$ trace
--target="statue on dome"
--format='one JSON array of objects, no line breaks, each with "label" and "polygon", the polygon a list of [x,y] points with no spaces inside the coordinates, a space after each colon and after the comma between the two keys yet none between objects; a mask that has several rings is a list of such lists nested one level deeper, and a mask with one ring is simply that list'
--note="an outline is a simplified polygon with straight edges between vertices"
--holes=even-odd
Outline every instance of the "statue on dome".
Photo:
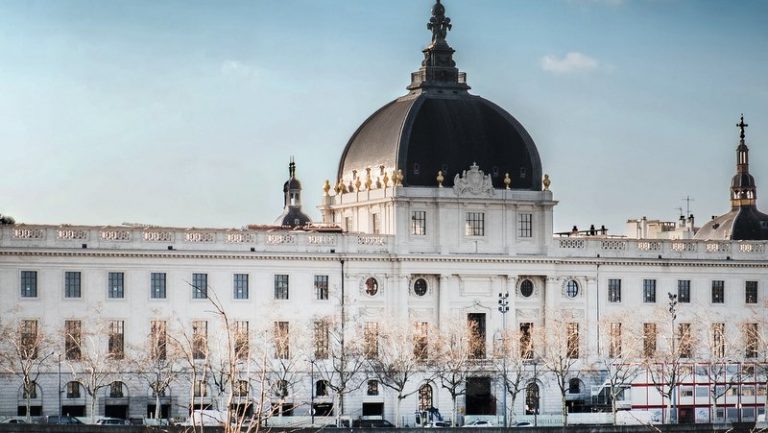
[{"label": "statue on dome", "polygon": [[445,8],[438,0],[432,9],[432,15],[426,27],[433,32],[432,42],[433,44],[437,43],[444,42],[448,31],[451,29],[450,18],[445,16]]}]

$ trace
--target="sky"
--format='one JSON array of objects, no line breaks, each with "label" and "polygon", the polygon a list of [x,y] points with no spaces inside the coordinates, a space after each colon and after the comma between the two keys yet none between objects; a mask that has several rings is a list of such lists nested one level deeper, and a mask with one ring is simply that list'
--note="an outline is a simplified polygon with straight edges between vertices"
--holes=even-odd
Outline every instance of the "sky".
[{"label": "sky", "polygon": [[[431,36],[426,26],[433,0],[331,0],[167,1],[3,0],[0,9],[0,212],[24,223],[114,225],[126,222],[179,227],[236,227],[273,222],[283,210],[282,184],[287,178],[289,157],[295,157],[306,212],[318,222],[323,181],[334,178],[343,147],[356,128],[378,108],[403,94]],[[700,223],[729,210],[728,192],[735,165],[739,115],[744,112],[752,171],[758,183],[758,206],[768,213],[768,25],[768,1],[755,0],[443,0],[454,27],[448,36],[458,68],[466,72],[471,91],[502,106],[523,124],[536,143],[556,201],[555,231],[605,225],[613,234],[623,234],[627,218],[677,219],[690,196],[690,211]]]}]

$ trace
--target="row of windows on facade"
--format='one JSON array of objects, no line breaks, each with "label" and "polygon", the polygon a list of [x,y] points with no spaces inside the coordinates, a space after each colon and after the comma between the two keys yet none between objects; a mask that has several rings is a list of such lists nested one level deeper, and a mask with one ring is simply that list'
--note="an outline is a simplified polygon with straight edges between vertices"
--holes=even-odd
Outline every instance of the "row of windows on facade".
[{"label": "row of windows on facade", "polygon": [[[123,272],[108,272],[107,297],[113,299],[125,299],[125,276]],[[81,272],[75,271],[66,271],[64,277],[64,298],[81,298]],[[28,298],[36,298],[38,294],[38,284],[37,271],[21,271],[21,297]],[[149,283],[150,299],[165,299],[167,295],[167,278],[166,273],[151,273]],[[208,299],[208,273],[192,273],[192,299]],[[246,300],[250,298],[248,274],[233,274],[233,298],[239,300]],[[289,274],[276,274],[274,278],[274,300],[289,300]],[[329,300],[329,277],[325,275],[314,275],[314,292],[317,300]]]},{"label": "row of windows on facade", "polygon": [[[467,328],[470,335],[470,356],[474,359],[484,359],[486,355],[485,313],[469,313],[467,317]],[[77,361],[82,358],[82,323],[78,320],[65,320],[65,359]],[[37,320],[22,320],[20,325],[22,357],[36,359],[40,344]],[[154,359],[167,359],[167,321],[152,321],[149,337],[149,355]],[[330,323],[325,320],[318,320],[313,323],[314,360],[328,359],[330,355]],[[275,321],[273,335],[274,358],[287,360],[291,355],[290,330],[288,321]],[[191,353],[194,359],[205,359],[208,353],[208,321],[192,321]],[[112,359],[122,359],[124,355],[124,321],[115,320],[108,322],[108,353]],[[414,322],[413,353],[417,358],[425,360],[429,357],[430,322]],[[363,329],[363,356],[373,359],[379,355],[380,332],[378,322],[365,322]],[[744,344],[743,357],[755,359],[758,355],[760,334],[758,323],[743,323],[741,327]],[[243,360],[249,357],[249,321],[234,321],[234,355]],[[725,323],[712,323],[709,336],[711,357],[722,358],[726,356],[727,336]],[[690,323],[679,323],[676,332],[677,347],[681,358],[693,358],[695,344]],[[535,358],[534,343],[534,324],[529,321],[519,324],[519,338],[520,358],[531,359]],[[581,340],[578,322],[568,322],[565,327],[567,356],[574,359],[580,357]],[[652,357],[656,355],[658,335],[656,323],[644,323],[642,331],[643,357]],[[609,323],[609,357],[619,359],[622,355],[622,322]]]},{"label": "row of windows on facade", "polygon": [[[648,303],[657,303],[657,281],[654,279],[644,279],[642,284],[643,292],[643,302]],[[691,280],[677,280],[676,300],[680,303],[690,303],[692,298],[691,295]],[[711,303],[716,304],[721,304],[725,303],[725,281],[721,280],[711,280]],[[621,302],[622,298],[622,279],[609,279],[608,284],[608,298],[609,302]],[[746,281],[744,288],[744,298],[746,304],[758,304],[758,281]]]},{"label": "row of windows on facade", "polygon": [[[464,218],[464,236],[485,236],[486,232],[485,216],[485,212],[466,212]],[[419,236],[423,236],[427,234],[427,211],[412,211],[411,215],[410,230],[411,235]],[[517,213],[517,234],[518,238],[531,238],[533,235],[533,215],[530,213]],[[379,233],[376,229],[377,225],[373,224],[374,233]],[[348,224],[347,231],[352,230]],[[351,225],[351,219],[346,223]],[[374,218],[374,222],[378,219]]]}]

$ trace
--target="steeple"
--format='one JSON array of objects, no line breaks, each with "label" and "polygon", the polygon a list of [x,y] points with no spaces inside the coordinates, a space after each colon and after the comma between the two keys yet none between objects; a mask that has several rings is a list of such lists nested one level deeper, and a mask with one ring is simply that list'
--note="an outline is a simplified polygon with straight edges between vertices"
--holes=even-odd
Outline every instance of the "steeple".
[{"label": "steeple", "polygon": [[284,194],[284,208],[283,212],[277,219],[275,223],[282,226],[292,228],[301,227],[311,223],[311,219],[307,215],[302,212],[301,205],[301,193],[302,189],[301,184],[296,177],[296,165],[292,156],[289,165],[289,178],[284,184],[283,190]]},{"label": "steeple", "polygon": [[430,43],[423,51],[424,59],[419,70],[411,74],[412,83],[408,86],[408,90],[437,88],[466,91],[469,87],[466,83],[466,75],[458,70],[452,56],[455,51],[448,44],[446,40],[447,32],[452,29],[451,19],[445,15],[446,10],[440,0],[436,0],[432,8],[432,15],[427,24],[427,29],[432,32],[432,38]]},{"label": "steeple", "polygon": [[743,206],[754,206],[756,201],[756,185],[753,177],[749,172],[749,157],[748,159],[749,150],[745,140],[745,128],[749,126],[744,121],[743,113],[737,126],[740,131],[740,140],[737,149],[737,170],[736,175],[732,178],[731,191],[731,197],[732,209],[736,209]]}]

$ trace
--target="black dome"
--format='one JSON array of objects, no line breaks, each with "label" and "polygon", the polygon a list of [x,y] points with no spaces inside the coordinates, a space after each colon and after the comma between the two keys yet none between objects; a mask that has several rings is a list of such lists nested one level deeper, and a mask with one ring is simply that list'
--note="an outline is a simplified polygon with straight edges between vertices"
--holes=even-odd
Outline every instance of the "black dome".
[{"label": "black dome", "polygon": [[381,166],[402,170],[404,186],[436,186],[436,177],[439,170],[443,171],[445,186],[452,186],[455,174],[467,169],[474,163],[491,176],[494,187],[503,189],[505,174],[509,172],[512,189],[541,190],[541,162],[534,142],[520,123],[502,108],[483,98],[469,94],[466,90],[447,90],[441,91],[419,92],[399,98],[378,110],[361,125],[348,142],[341,158],[338,173],[338,179],[351,175],[352,169],[362,173],[368,167],[376,169]]}]

